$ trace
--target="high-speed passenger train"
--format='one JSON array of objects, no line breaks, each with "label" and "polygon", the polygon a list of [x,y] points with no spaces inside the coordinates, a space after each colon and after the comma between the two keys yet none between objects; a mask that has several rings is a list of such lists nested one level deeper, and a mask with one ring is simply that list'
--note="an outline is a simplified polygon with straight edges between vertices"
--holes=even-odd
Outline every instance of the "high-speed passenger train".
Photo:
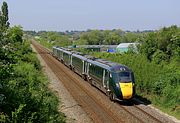
[{"label": "high-speed passenger train", "polygon": [[72,51],[68,51],[68,50],[54,45],[53,50],[53,55],[64,64],[70,68],[84,79],[88,81],[91,84],[98,88],[109,96],[111,100],[129,100],[133,98],[135,94],[135,85],[134,75],[132,71],[126,66],[102,59],[95,58],[91,56],[85,55],[80,54],[82,53]]}]

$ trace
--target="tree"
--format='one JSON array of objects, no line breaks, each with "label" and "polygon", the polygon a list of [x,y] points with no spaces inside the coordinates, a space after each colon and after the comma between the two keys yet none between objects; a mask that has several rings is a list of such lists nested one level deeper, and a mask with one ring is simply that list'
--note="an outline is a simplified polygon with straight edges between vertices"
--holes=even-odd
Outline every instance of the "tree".
[{"label": "tree", "polygon": [[180,29],[176,26],[173,26],[169,27],[165,27],[160,30],[156,32],[148,33],[146,37],[144,39],[140,48],[141,53],[147,54],[146,55],[149,60],[157,61],[155,62],[158,63],[162,61],[168,61],[173,57],[179,57],[180,55],[180,38],[179,33],[180,35]]},{"label": "tree", "polygon": [[9,24],[8,19],[9,19],[8,16],[8,6],[6,2],[3,2],[3,4],[1,8],[0,15],[0,45],[1,47],[7,44],[8,41],[7,40],[6,34],[8,34],[6,32],[9,27],[10,22]]},{"label": "tree", "polygon": [[113,32],[109,33],[109,34],[106,39],[105,39],[108,44],[111,45],[119,44],[121,41],[121,36],[115,32]]},{"label": "tree", "polygon": [[2,13],[0,14],[1,18],[0,16],[1,22],[1,28],[3,31],[7,30],[10,24],[8,21],[9,20],[8,13],[8,6],[6,2],[4,1],[2,6],[1,9]]},{"label": "tree", "polygon": [[139,49],[141,53],[143,53],[147,56],[148,60],[152,60],[152,55],[156,52],[157,48],[157,33],[151,32],[153,33],[149,33],[144,40],[144,41],[140,47],[140,49]]},{"label": "tree", "polygon": [[88,45],[99,45],[103,44],[103,40],[104,40],[102,32],[99,30],[92,30],[92,31],[84,33],[80,36],[80,38],[87,41]]},{"label": "tree", "polygon": [[23,31],[21,26],[15,26],[11,28],[8,30],[8,35],[11,41],[15,43],[15,42],[19,42],[22,43],[23,41],[22,37],[23,35]]}]

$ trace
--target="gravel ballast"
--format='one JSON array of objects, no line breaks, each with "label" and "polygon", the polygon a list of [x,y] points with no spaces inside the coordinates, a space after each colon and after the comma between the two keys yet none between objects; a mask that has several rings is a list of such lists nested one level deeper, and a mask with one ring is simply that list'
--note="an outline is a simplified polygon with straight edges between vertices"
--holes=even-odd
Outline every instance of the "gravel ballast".
[{"label": "gravel ballast", "polygon": [[[59,80],[47,65],[38,53],[37,56],[40,61],[41,65],[43,68],[43,70],[48,77],[49,81],[49,85],[48,86],[58,97],[60,101],[59,110],[59,111],[64,113],[66,115],[67,119],[67,123],[92,123],[92,121],[87,115],[85,111],[80,107],[67,90],[63,85],[61,81],[59,81]],[[31,46],[34,52],[36,52],[36,51],[32,45]]]}]

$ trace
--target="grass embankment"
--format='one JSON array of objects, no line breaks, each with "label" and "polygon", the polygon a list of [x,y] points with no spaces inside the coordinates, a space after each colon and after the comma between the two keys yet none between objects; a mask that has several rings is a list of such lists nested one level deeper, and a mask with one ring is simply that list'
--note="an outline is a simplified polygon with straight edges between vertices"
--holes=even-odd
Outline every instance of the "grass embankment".
[{"label": "grass embankment", "polygon": [[151,103],[163,111],[168,113],[169,114],[174,116],[179,119],[180,119],[180,69],[179,61],[175,59],[169,63],[163,62],[165,63],[158,64],[151,62],[149,62],[145,56],[141,54],[119,54],[103,53],[97,52],[99,53],[91,53],[91,56],[92,55],[99,58],[107,59],[114,62],[120,63],[126,65],[132,69],[134,71],[136,83],[136,88],[137,94],[141,96],[146,98],[151,101]]},{"label": "grass embankment", "polygon": [[15,60],[14,64],[11,64],[11,73],[9,76],[8,80],[3,81],[2,86],[1,84],[2,91],[1,95],[4,95],[5,98],[2,99],[1,102],[2,105],[0,107],[1,111],[0,118],[0,122],[37,122],[42,123],[49,122],[47,123],[60,122],[65,122],[65,118],[64,114],[59,112],[58,109],[59,101],[57,97],[48,89],[48,81],[47,77],[43,74],[40,64],[40,63],[37,58],[35,53],[33,53],[31,48],[30,47],[30,43],[26,41],[26,42],[21,44],[17,43],[14,47],[16,50],[8,56]]}]

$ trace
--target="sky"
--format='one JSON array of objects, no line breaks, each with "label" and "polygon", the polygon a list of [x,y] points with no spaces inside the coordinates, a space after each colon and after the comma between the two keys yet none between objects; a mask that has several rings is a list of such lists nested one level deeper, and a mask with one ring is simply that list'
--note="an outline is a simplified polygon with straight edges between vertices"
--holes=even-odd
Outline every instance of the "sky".
[{"label": "sky", "polygon": [[[11,26],[18,25],[22,26],[24,30],[30,30],[41,31],[39,30],[54,31],[78,30],[80,31],[90,29],[103,29],[103,30],[107,29],[111,30],[114,29],[118,29],[134,31],[141,30],[152,30],[159,29],[165,26],[169,26],[174,25],[180,26],[180,0],[5,0],[8,4],[9,10],[9,19]],[[0,1],[1,6],[2,4],[3,0]]]}]

